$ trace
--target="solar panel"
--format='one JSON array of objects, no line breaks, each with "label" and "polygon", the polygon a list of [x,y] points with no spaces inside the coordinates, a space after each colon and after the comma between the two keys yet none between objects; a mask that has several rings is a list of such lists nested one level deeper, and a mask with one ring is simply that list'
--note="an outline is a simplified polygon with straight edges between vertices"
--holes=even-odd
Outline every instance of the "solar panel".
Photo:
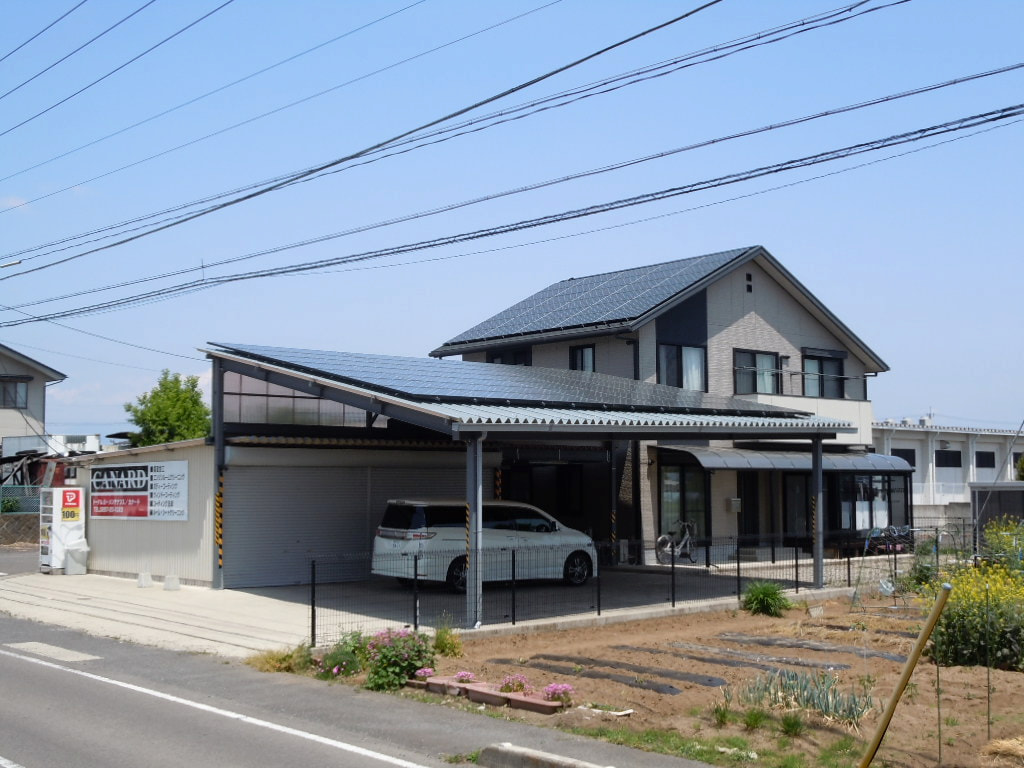
[{"label": "solar panel", "polygon": [[259,361],[415,401],[570,407],[728,413],[780,416],[802,413],[794,410],[762,405],[735,398],[712,395],[598,373],[538,367],[515,366],[447,360],[299,349],[243,344],[210,342],[213,346]]}]

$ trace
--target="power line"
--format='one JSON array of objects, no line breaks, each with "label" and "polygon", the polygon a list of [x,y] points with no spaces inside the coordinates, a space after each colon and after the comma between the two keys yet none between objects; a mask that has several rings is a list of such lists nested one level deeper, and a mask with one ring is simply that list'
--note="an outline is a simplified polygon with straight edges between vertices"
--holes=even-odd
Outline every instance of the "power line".
[{"label": "power line", "polygon": [[[19,342],[14,346],[45,352],[49,354],[59,355],[101,364],[150,371],[159,371],[159,369],[149,368],[93,358],[57,350],[49,349]],[[13,346],[7,342],[0,342],[9,346]]]},{"label": "power line", "polygon": [[55,25],[87,2],[87,0],[82,0],[69,10],[38,32],[0,58],[0,62],[2,62],[22,48],[27,45],[47,31]]},{"label": "power line", "polygon": [[[22,319],[0,322],[0,328],[35,322],[92,314],[186,294],[234,282],[305,272],[330,266],[375,259],[466,242],[601,214],[750,180],[804,167],[820,164],[950,133],[957,132],[1024,115],[1024,104],[1018,104],[936,125],[737,173],[540,217],[414,243],[305,263],[197,280],[144,293],[38,316],[27,315]],[[261,251],[260,256],[332,240],[342,235],[335,233]]]},{"label": "power line", "polygon": [[[852,104],[695,143],[591,169],[409,214],[351,228],[333,236],[340,237],[351,235],[452,211],[485,202],[602,174],[718,144],[858,110],[1016,70],[1024,67],[1023,62],[997,69],[965,76]],[[7,308],[14,309],[32,306],[168,278],[251,259],[254,255],[243,255],[222,260],[131,280],[117,284],[76,292],[43,300],[11,305]],[[43,266],[0,278],[1,281],[64,263],[59,261]]]},{"label": "power line", "polygon": [[41,167],[153,121],[252,79],[316,51],[423,3],[428,0],[417,0],[411,4],[359,26],[261,69],[174,106],[106,135],[0,178],[0,183]]},{"label": "power line", "polygon": [[143,5],[114,24],[110,26],[89,40],[54,62],[6,92],[0,95],[0,101],[36,79],[58,65],[90,45],[132,18],[143,10],[153,4],[157,0],[150,0]]},{"label": "power line", "polygon": [[[4,136],[45,114],[72,99],[148,54],[186,31],[233,2],[235,0],[227,0],[221,5],[188,24],[164,39],[78,90],[39,112],[1,132],[0,137]],[[149,5],[156,0],[150,0]]]},{"label": "power line", "polygon": [[523,13],[417,54],[406,58],[313,94],[225,127],[95,176],[74,183],[61,188],[0,210],[1,214],[57,195],[160,158],[290,109],[340,89],[364,80],[399,66],[489,31],[561,2],[563,0],[550,0],[552,1]]},{"label": "power line", "polygon": [[[690,66],[706,62],[693,60],[705,55],[716,54],[715,59],[734,53],[783,40],[791,36],[854,18],[869,13],[905,3],[910,0],[897,0],[851,14],[854,10],[866,4],[868,0],[860,0],[850,5],[746,36],[663,62],[602,80],[466,121],[449,128],[442,128],[430,133],[416,132],[411,137],[381,145],[379,149],[363,152],[361,156],[380,156],[357,164],[353,164],[328,172],[334,173],[406,152],[473,132],[468,130],[433,142],[420,144],[398,152],[380,155],[387,149],[417,142],[499,117],[496,122],[473,130],[478,131],[515,119],[521,119],[537,112],[564,106],[591,95],[597,95],[594,90],[611,85],[604,93]],[[163,210],[49,243],[8,253],[0,259],[13,259],[29,253],[116,229],[121,229],[118,233],[107,235],[88,241],[55,249],[24,258],[26,261],[57,253],[155,226],[177,222],[177,215],[130,229],[121,228],[163,215],[172,213],[288,179],[289,175],[284,175]],[[105,250],[105,246],[77,254],[70,258],[77,258]],[[5,276],[2,280],[29,274],[34,270],[25,270]],[[510,116],[516,112],[537,107],[535,112]],[[553,106],[542,106],[567,97],[569,99]],[[70,259],[54,261],[52,267],[61,264]],[[212,206],[201,213],[211,212],[218,207]],[[121,243],[113,243],[106,247],[115,247]],[[19,206],[0,210],[1,213]],[[121,242],[130,242],[134,237]]]}]

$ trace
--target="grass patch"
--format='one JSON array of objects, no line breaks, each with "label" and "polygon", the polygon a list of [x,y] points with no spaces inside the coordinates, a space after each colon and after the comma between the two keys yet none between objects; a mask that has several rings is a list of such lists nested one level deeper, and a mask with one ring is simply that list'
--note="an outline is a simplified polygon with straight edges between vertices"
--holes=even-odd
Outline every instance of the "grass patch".
[{"label": "grass patch", "polygon": [[761,728],[770,721],[770,715],[765,710],[758,708],[754,708],[747,711],[744,715],[743,719],[744,727],[748,730],[756,730]]},{"label": "grass patch", "polygon": [[861,749],[856,740],[851,736],[844,736],[834,743],[824,748],[819,755],[818,762],[824,768],[848,768],[858,764]]},{"label": "grass patch", "polygon": [[265,651],[246,658],[244,663],[262,672],[278,672],[302,674],[308,673],[315,664],[309,646],[301,644],[294,649]]},{"label": "grass patch", "polygon": [[464,763],[477,764],[479,760],[480,750],[478,750],[468,753],[460,753],[444,756],[443,761],[450,764],[460,764]]}]

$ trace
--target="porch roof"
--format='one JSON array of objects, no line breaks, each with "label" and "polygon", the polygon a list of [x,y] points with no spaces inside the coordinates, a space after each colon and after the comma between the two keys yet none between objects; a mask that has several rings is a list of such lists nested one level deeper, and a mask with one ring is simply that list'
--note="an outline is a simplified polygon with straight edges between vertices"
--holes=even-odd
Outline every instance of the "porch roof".
[{"label": "porch roof", "polygon": [[[759,451],[755,450],[704,446],[661,446],[662,450],[669,450],[690,453],[705,469],[768,470],[812,471],[812,453],[796,451]],[[824,453],[822,457],[822,470],[826,472],[846,471],[877,474],[912,473],[913,469],[906,460],[893,456],[870,453]]]}]

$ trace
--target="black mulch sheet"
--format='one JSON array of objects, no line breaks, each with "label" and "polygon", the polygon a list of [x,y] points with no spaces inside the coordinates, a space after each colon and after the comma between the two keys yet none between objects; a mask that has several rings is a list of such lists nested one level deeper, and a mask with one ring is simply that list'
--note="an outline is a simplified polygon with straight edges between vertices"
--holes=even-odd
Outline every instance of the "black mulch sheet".
[{"label": "black mulch sheet", "polygon": [[852,646],[843,646],[815,640],[791,638],[753,636],[740,633],[721,633],[717,637],[730,642],[780,647],[798,648],[826,652],[852,654],[863,658],[874,657],[902,663],[906,663],[907,657],[903,655]]}]

